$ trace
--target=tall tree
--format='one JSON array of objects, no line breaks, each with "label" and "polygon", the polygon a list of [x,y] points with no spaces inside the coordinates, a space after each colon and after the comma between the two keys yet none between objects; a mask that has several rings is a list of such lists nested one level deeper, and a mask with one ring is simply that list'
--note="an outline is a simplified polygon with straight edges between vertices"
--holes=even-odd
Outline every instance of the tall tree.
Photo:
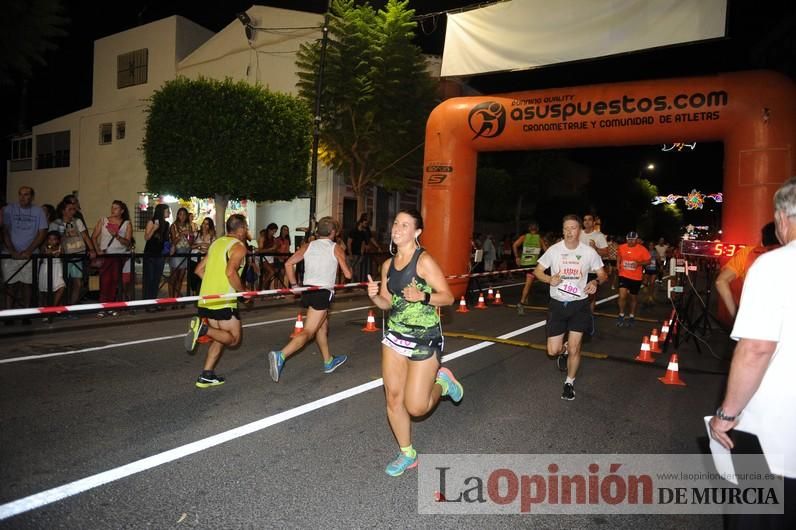
[{"label": "tall tree", "polygon": [[[324,76],[322,80],[320,121],[321,161],[344,175],[357,197],[359,214],[365,211],[365,193],[375,184],[395,190],[405,186],[407,176],[418,173],[420,152],[427,118],[435,103],[435,88],[420,49],[412,43],[416,24],[412,20],[415,11],[408,9],[408,1],[389,0],[382,10],[376,11],[368,4],[358,5],[352,0],[335,0],[332,6]],[[315,101],[321,53],[321,42],[303,44],[298,54],[299,95],[309,102]]]},{"label": "tall tree", "polygon": [[185,197],[215,197],[216,226],[223,230],[225,209],[230,199],[248,199],[258,201],[290,200],[307,191],[307,181],[310,147],[311,114],[305,103],[298,98],[273,92],[244,82],[220,81],[201,78],[196,81],[181,77],[167,83],[151,97],[143,146],[147,171],[147,188],[154,192]]},{"label": "tall tree", "polygon": [[0,25],[0,84],[10,84],[16,79],[28,79],[32,76],[34,65],[44,65],[46,53],[57,48],[56,39],[68,35],[63,28],[69,21],[63,14],[63,8],[61,0],[11,0],[3,3],[3,21]]}]

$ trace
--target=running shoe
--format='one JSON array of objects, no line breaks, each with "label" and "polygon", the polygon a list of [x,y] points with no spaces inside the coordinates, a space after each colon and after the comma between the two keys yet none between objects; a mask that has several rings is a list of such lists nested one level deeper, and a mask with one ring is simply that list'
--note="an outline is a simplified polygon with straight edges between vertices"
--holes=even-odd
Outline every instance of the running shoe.
[{"label": "running shoe", "polygon": [[562,395],[561,394],[561,399],[571,401],[575,399],[575,395],[574,386],[572,383],[564,383]]},{"label": "running shoe", "polygon": [[213,374],[209,375],[200,375],[195,384],[199,388],[203,389],[223,385],[225,382],[225,378]]},{"label": "running shoe", "polygon": [[630,316],[625,319],[625,327],[629,327],[633,326],[635,322],[635,318],[632,316]]},{"label": "running shoe", "polygon": [[282,357],[281,352],[275,351],[271,351],[268,355],[270,375],[274,382],[278,382],[280,377],[281,372],[285,362]]},{"label": "running shoe", "polygon": [[449,396],[451,400],[458,403],[463,398],[463,387],[448,368],[439,368],[437,375],[437,380],[441,380],[447,384],[445,385],[441,385],[443,388],[442,396]]},{"label": "running shoe", "polygon": [[616,327],[618,327],[620,328],[624,326],[625,317],[623,315],[619,315],[617,318]]},{"label": "running shoe", "polygon": [[519,315],[523,315],[525,314],[524,307],[522,303],[518,303],[520,304],[517,304],[517,314]]},{"label": "running shoe", "polygon": [[556,364],[559,371],[563,372],[567,372],[567,365],[569,352],[568,351],[568,343],[564,342],[564,350],[556,358]]},{"label": "running shoe", "polygon": [[189,324],[189,328],[184,338],[184,347],[187,352],[193,352],[196,346],[198,339],[207,334],[207,325],[204,319],[197,316],[193,316]]},{"label": "running shoe", "polygon": [[347,355],[341,355],[339,356],[333,356],[329,364],[324,363],[324,370],[323,368],[324,373],[329,374],[333,372],[341,365],[346,362],[348,358]]},{"label": "running shoe", "polygon": [[411,469],[417,466],[417,456],[413,457],[410,457],[401,452],[396,459],[391,462],[386,466],[385,471],[389,476],[401,476],[407,469]]}]

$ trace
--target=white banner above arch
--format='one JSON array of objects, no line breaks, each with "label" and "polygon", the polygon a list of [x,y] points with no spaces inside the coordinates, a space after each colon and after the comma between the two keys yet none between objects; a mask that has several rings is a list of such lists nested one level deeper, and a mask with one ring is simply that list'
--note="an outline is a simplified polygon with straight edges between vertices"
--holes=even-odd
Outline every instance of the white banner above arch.
[{"label": "white banner above arch", "polygon": [[697,41],[724,37],[726,28],[727,0],[513,0],[474,10],[448,16],[441,73],[443,77],[476,75],[485,73],[527,69],[547,65],[569,62]]}]

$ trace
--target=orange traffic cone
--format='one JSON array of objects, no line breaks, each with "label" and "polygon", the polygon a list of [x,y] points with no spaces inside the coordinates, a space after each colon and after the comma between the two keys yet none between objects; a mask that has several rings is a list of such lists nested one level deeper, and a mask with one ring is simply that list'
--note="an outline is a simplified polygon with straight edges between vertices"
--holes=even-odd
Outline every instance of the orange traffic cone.
[{"label": "orange traffic cone", "polygon": [[490,300],[491,302],[495,298],[493,289],[490,287],[488,290],[487,296],[487,300]]},{"label": "orange traffic cone", "polygon": [[362,331],[367,332],[375,332],[380,330],[376,326],[374,312],[371,310],[369,310],[367,318],[365,327],[362,328]]},{"label": "orange traffic cone", "polygon": [[297,317],[297,319],[295,323],[293,332],[291,333],[290,338],[292,338],[296,336],[303,331],[304,326],[301,313],[299,313]]},{"label": "orange traffic cone", "polygon": [[477,309],[487,309],[487,304],[486,306],[483,293],[482,291],[479,295],[478,301],[475,307]]},{"label": "orange traffic cone", "polygon": [[652,353],[661,353],[662,351],[660,348],[659,342],[658,329],[654,328],[649,339],[651,348],[650,349]]},{"label": "orange traffic cone", "polygon": [[457,312],[461,313],[465,313],[469,312],[464,296],[462,296],[460,300],[459,307],[456,311]]},{"label": "orange traffic cone", "polygon": [[635,357],[635,361],[651,363],[655,361],[654,360],[651,355],[651,351],[649,339],[646,335],[643,339],[638,356]]},{"label": "orange traffic cone", "polygon": [[678,357],[676,353],[673,353],[670,358],[670,359],[665,376],[657,378],[663,383],[669,385],[673,385],[686,386],[686,383],[679,378],[679,374]]},{"label": "orange traffic cone", "polygon": [[497,290],[493,304],[494,305],[503,305],[503,303],[500,291],[501,290]]},{"label": "orange traffic cone", "polygon": [[665,320],[662,324],[660,339],[661,342],[665,342],[669,332],[669,321]]}]

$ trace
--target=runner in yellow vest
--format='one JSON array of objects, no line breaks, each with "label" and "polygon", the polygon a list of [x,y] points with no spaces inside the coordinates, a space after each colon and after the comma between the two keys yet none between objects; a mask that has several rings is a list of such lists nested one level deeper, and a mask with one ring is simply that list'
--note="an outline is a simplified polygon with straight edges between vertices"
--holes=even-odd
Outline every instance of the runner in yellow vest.
[{"label": "runner in yellow vest", "polygon": [[[547,248],[547,244],[539,233],[538,223],[530,222],[528,226],[528,232],[517,239],[513,244],[513,252],[516,262],[522,267],[535,267],[539,257]],[[528,299],[534,279],[533,269],[526,271],[526,277],[520,301],[517,308],[519,314],[523,314],[523,305],[528,305]]]},{"label": "runner in yellow vest", "polygon": [[[215,374],[214,370],[222,354],[224,346],[233,347],[241,342],[241,323],[237,298],[204,299],[198,302],[198,315],[192,318],[185,340],[185,348],[189,353],[195,349],[198,338],[205,335],[211,339],[202,372],[196,382],[197,388],[208,388],[224,384],[224,378]],[[196,267],[195,274],[202,279],[199,296],[240,292],[245,290],[241,281],[241,274],[247,253],[245,243],[249,238],[248,226],[245,216],[233,213],[226,222],[226,235],[219,238],[211,244],[205,257]]]}]

